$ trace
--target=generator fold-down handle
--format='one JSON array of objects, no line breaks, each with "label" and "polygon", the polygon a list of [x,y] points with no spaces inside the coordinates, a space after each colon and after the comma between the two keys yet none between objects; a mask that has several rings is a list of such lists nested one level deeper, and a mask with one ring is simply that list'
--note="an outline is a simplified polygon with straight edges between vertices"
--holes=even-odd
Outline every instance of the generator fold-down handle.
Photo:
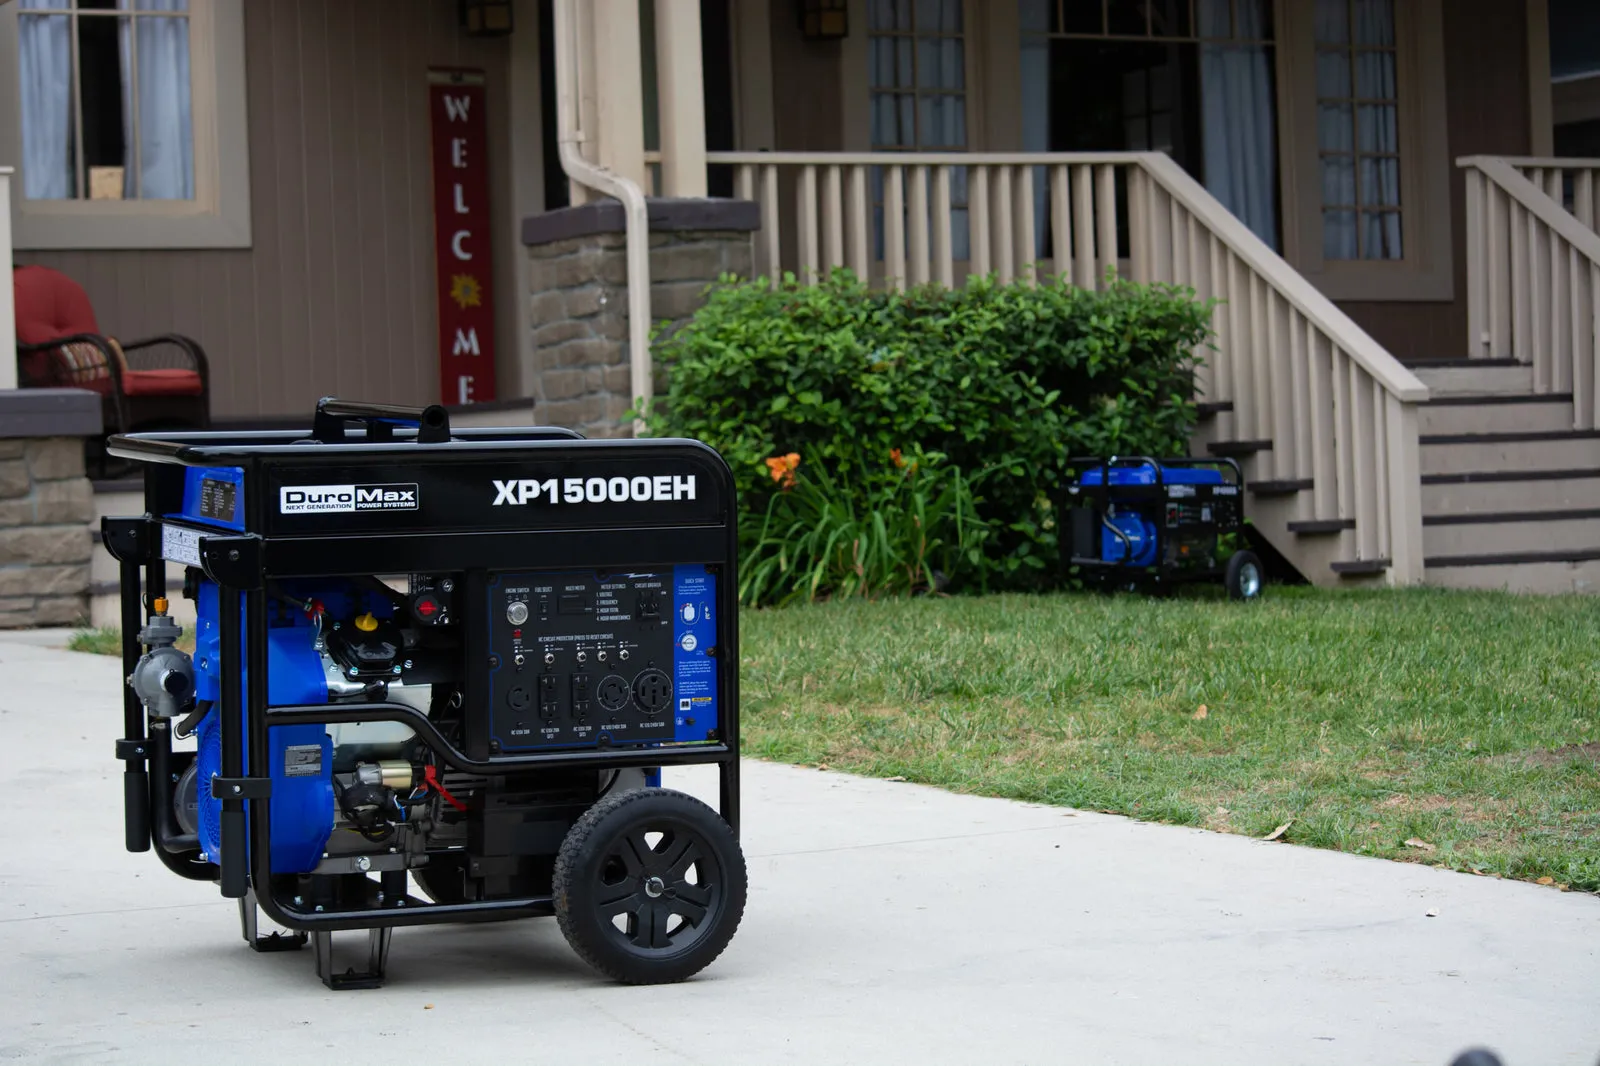
[{"label": "generator fold-down handle", "polygon": [[342,401],[332,397],[324,397],[318,401],[313,421],[312,438],[323,443],[341,443],[346,439],[344,422],[359,421],[365,424],[367,441],[393,440],[393,427],[397,424],[417,425],[417,443],[445,443],[451,439],[448,410],[440,404],[415,407]]}]

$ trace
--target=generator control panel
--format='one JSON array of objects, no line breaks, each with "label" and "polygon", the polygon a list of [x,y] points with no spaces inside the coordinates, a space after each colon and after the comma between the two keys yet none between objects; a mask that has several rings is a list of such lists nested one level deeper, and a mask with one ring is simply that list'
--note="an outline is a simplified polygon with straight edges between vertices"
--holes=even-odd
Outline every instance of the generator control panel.
[{"label": "generator control panel", "polygon": [[647,571],[539,571],[491,574],[488,586],[490,649],[490,737],[506,753],[537,749],[642,745],[718,740],[716,575],[698,564]]}]

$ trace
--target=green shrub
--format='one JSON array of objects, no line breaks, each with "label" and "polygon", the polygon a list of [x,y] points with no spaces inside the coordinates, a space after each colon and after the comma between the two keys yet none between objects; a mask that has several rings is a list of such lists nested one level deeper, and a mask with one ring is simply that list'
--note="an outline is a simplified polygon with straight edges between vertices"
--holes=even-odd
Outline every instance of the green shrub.
[{"label": "green shrub", "polygon": [[[801,454],[813,492],[828,484],[836,514],[871,515],[874,489],[863,473],[881,468],[893,449],[939,455],[936,468],[958,470],[985,529],[980,562],[960,575],[999,587],[1035,587],[1059,581],[1050,500],[1073,454],[1183,453],[1192,423],[1193,351],[1208,340],[1210,308],[1185,290],[1116,282],[1103,291],[1086,291],[1052,279],[1033,286],[978,278],[959,289],[924,287],[905,292],[873,292],[848,271],[839,270],[816,285],[724,279],[689,323],[657,342],[656,359],[668,370],[669,390],[645,415],[652,434],[696,437],[719,449],[739,480],[746,550],[775,534],[766,520],[776,489],[763,460],[788,453]],[[779,508],[777,521],[801,504],[793,500]]]}]

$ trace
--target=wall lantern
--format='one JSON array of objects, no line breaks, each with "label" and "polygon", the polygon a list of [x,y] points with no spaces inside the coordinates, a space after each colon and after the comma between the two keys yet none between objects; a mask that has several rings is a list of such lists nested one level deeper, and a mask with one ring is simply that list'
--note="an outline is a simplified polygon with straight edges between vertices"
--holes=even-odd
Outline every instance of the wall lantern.
[{"label": "wall lantern", "polygon": [[802,31],[805,38],[813,40],[826,40],[841,39],[848,36],[847,0],[802,0]]},{"label": "wall lantern", "polygon": [[467,36],[478,37],[496,37],[511,34],[513,27],[512,0],[458,0],[460,27]]}]

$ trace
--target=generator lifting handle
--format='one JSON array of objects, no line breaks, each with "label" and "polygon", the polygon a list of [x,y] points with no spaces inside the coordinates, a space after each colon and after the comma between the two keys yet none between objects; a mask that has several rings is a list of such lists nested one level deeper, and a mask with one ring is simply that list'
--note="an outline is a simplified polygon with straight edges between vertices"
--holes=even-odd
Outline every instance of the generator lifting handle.
[{"label": "generator lifting handle", "polygon": [[442,405],[434,404],[423,407],[414,407],[342,401],[331,397],[324,397],[318,401],[313,423],[312,438],[323,443],[339,443],[345,440],[344,421],[360,421],[366,424],[368,440],[392,440],[394,424],[415,424],[418,428],[417,443],[447,443],[451,438],[448,412]]}]

